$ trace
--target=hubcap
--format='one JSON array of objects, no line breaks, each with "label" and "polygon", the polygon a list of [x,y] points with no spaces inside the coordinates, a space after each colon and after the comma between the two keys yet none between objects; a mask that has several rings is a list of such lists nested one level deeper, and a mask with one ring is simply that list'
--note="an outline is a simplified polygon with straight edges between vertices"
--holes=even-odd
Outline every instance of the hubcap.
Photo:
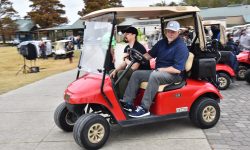
[{"label": "hubcap", "polygon": [[203,120],[209,123],[213,121],[214,121],[214,120],[216,116],[216,109],[212,106],[208,106],[206,107],[205,107],[202,113]]},{"label": "hubcap", "polygon": [[238,73],[239,77],[244,78],[246,73],[246,70],[240,70]]},{"label": "hubcap", "polygon": [[222,77],[219,77],[218,80],[220,85],[218,86],[223,87],[225,87],[227,85],[227,81],[226,78]]},{"label": "hubcap", "polygon": [[68,125],[73,126],[74,126],[75,123],[77,119],[77,116],[74,114],[70,112],[68,112],[65,117],[65,120]]},{"label": "hubcap", "polygon": [[103,138],[105,133],[105,130],[103,125],[99,123],[95,123],[97,124],[92,125],[89,130],[88,133],[88,138],[91,143],[96,143],[100,142]]}]

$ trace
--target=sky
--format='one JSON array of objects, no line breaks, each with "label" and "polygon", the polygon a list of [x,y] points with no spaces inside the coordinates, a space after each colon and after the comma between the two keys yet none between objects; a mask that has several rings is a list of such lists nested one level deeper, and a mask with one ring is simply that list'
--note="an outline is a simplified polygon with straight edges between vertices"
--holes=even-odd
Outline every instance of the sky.
[{"label": "sky", "polygon": [[[73,24],[76,20],[78,20],[80,16],[76,13],[81,10],[84,6],[83,0],[60,0],[62,4],[66,5],[65,6],[64,9],[66,12],[66,16],[67,16],[69,20],[69,24]],[[28,12],[32,9],[28,6],[32,3],[28,0],[8,0],[11,1],[13,4],[13,6],[20,16],[21,17],[23,17],[27,15],[27,11]],[[122,0],[123,5],[126,7],[131,7],[148,6],[157,3],[159,3],[163,0]],[[182,0],[165,0],[166,3],[169,3],[173,1],[177,3],[178,3]]]}]

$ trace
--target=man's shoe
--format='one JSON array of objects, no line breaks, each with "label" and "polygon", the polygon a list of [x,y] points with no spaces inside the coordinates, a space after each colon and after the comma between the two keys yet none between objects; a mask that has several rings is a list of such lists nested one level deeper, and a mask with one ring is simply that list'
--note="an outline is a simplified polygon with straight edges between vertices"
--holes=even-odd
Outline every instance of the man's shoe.
[{"label": "man's shoe", "polygon": [[122,101],[121,105],[122,104],[124,110],[128,112],[132,112],[134,109],[133,105],[132,104],[124,103]]},{"label": "man's shoe", "polygon": [[150,112],[148,110],[143,108],[144,107],[138,106],[137,106],[136,110],[132,111],[129,115],[130,117],[137,118],[148,116],[150,115]]}]

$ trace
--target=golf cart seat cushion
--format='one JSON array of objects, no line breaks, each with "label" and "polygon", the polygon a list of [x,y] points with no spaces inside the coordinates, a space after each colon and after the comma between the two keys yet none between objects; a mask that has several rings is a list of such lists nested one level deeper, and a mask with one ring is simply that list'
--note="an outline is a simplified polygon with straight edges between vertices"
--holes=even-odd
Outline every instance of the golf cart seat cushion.
[{"label": "golf cart seat cushion", "polygon": [[190,52],[189,51],[189,55],[185,65],[185,71],[188,72],[191,70],[194,58],[194,54]]},{"label": "golf cart seat cushion", "polygon": [[[168,84],[160,85],[158,89],[158,92],[162,92],[167,91],[178,89],[182,87],[186,84],[186,81],[185,80],[181,80],[183,81],[176,82],[172,84]],[[146,89],[146,88],[148,84],[148,82],[142,82],[140,86],[141,89]]]},{"label": "golf cart seat cushion", "polygon": [[[160,85],[158,89],[158,92],[160,92],[172,90],[177,89],[182,87],[186,84],[185,80],[180,80],[182,81],[178,81],[172,84],[168,84]],[[194,56],[194,54],[190,52],[189,51],[189,55],[185,65],[185,71],[187,72],[191,70],[193,62]],[[140,84],[140,88],[142,89],[146,89],[148,82],[143,82]]]}]

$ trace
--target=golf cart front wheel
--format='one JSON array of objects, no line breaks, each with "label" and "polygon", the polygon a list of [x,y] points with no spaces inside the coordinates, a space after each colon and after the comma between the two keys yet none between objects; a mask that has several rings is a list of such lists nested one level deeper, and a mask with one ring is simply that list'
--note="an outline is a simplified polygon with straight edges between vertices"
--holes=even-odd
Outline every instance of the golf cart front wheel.
[{"label": "golf cart front wheel", "polygon": [[230,85],[231,81],[230,76],[224,73],[219,73],[218,76],[218,80],[219,84],[218,88],[221,90],[226,90]]},{"label": "golf cart front wheel", "polygon": [[106,119],[103,116],[96,114],[89,113],[91,114],[86,114],[80,117],[77,121],[74,127],[73,131],[73,135],[75,140],[78,145],[87,149],[98,149],[102,147],[106,142],[109,137],[110,132],[110,128],[109,124]]},{"label": "golf cart front wheel", "polygon": [[54,113],[54,120],[57,126],[63,130],[64,131],[69,132],[73,131],[73,128],[75,123],[77,119],[77,115],[71,112],[67,109],[66,104],[65,102],[64,102],[60,104],[56,109]]},{"label": "golf cart front wheel", "polygon": [[207,97],[199,100],[192,108],[190,116],[191,121],[195,124],[194,125],[200,128],[205,129],[213,127],[218,121],[220,117],[220,108],[217,101]]}]

